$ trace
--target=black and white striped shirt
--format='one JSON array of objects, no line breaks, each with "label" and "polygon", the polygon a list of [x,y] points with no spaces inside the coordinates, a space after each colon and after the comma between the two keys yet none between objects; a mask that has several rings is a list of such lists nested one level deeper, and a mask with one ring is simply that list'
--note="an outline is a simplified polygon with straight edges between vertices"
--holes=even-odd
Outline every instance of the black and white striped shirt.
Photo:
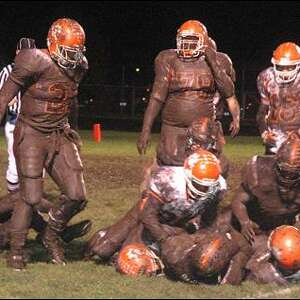
[{"label": "black and white striped shirt", "polygon": [[[15,124],[18,116],[20,112],[21,104],[21,92],[19,92],[16,97],[16,101],[17,100],[12,106],[8,106],[7,113],[6,121],[12,124]],[[11,72],[12,72],[13,64],[9,64],[2,69],[0,73],[0,88],[1,90],[5,82],[8,78]]]}]

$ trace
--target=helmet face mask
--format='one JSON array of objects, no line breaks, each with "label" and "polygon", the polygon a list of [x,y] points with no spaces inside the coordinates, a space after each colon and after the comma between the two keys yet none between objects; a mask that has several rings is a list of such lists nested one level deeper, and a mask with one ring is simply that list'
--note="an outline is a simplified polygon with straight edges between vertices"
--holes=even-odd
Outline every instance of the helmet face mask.
[{"label": "helmet face mask", "polygon": [[205,48],[204,43],[204,37],[200,34],[196,35],[192,35],[186,34],[180,33],[182,34],[177,35],[176,42],[177,40],[177,52],[180,57],[185,58],[195,58],[199,56],[203,53]]},{"label": "helmet face mask", "polygon": [[58,47],[58,64],[62,67],[73,69],[77,67],[76,66],[82,62],[84,56],[85,48],[86,47],[80,48],[82,47],[71,47],[60,45]]},{"label": "helmet face mask", "polygon": [[300,68],[300,64],[290,65],[285,65],[273,64],[276,82],[280,84],[285,84],[293,82],[296,78]]},{"label": "helmet face mask", "polygon": [[188,157],[185,161],[184,173],[187,185],[187,192],[190,197],[195,201],[210,197],[215,195],[220,189],[220,168],[219,163],[216,157],[211,153],[205,150],[201,149]]}]

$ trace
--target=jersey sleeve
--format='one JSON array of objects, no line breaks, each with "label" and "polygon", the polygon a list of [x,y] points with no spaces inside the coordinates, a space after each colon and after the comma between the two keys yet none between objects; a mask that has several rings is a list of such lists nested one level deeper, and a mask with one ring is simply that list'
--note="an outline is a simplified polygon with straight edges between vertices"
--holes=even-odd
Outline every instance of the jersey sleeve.
[{"label": "jersey sleeve", "polygon": [[270,104],[269,97],[267,89],[266,78],[267,76],[266,71],[264,71],[260,73],[257,78],[257,88],[261,99],[261,103],[265,105],[269,105]]},{"label": "jersey sleeve", "polygon": [[168,94],[169,86],[170,79],[171,69],[167,53],[166,51],[161,51],[158,55],[155,60],[155,78],[151,95],[150,100],[155,100],[163,103],[166,99]]}]

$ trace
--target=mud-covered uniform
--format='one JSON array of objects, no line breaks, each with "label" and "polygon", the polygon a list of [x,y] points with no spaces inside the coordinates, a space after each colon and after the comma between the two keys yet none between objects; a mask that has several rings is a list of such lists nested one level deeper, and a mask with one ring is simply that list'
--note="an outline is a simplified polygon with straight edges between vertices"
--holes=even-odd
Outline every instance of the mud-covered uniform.
[{"label": "mud-covered uniform", "polygon": [[17,203],[11,221],[11,244],[12,250],[17,252],[23,248],[31,220],[33,206],[38,205],[42,198],[43,188],[43,180],[42,175],[44,167],[60,188],[64,196],[59,208],[51,209],[49,213],[50,217],[48,227],[55,231],[60,231],[64,229],[69,219],[85,205],[85,189],[83,177],[83,167],[75,144],[76,134],[70,129],[67,120],[71,104],[77,95],[79,84],[88,67],[86,59],[75,70],[62,70],[51,58],[47,49],[28,49],[20,52],[15,59],[15,64],[11,74],[1,90],[0,95],[0,119],[4,114],[7,103],[14,97],[21,88],[23,89],[22,106],[14,133],[14,153],[16,158],[18,173],[21,179],[21,191],[22,201]]},{"label": "mud-covered uniform", "polygon": [[[166,272],[169,276],[186,282],[196,283],[225,284],[239,284],[245,276],[245,266],[252,253],[251,247],[240,233],[233,229],[231,225],[231,211],[228,209],[219,214],[210,226],[202,229],[193,234],[184,233],[167,239],[161,246],[161,258],[164,264]],[[225,266],[220,272],[206,276],[197,270],[197,263],[199,259],[197,246],[199,245],[204,248],[214,241],[218,243],[218,239],[221,244],[219,247],[223,247],[222,251],[217,251],[210,256],[208,251],[207,267],[204,260],[203,267],[208,271],[221,264]]]},{"label": "mud-covered uniform", "polygon": [[283,195],[286,197],[290,197],[291,199],[288,203],[282,199],[278,186],[277,177],[275,171],[276,158],[272,156],[255,156],[247,163],[242,172],[242,183],[233,201],[232,206],[234,215],[238,216],[240,208],[240,199],[246,197],[247,199],[245,205],[247,210],[247,214],[251,220],[258,224],[259,228],[257,234],[260,232],[267,232],[281,225],[294,225],[296,215],[300,212],[300,190],[299,186],[295,186],[289,191],[289,195]]},{"label": "mud-covered uniform", "polygon": [[86,255],[91,257],[97,255],[102,258],[109,258],[120,248],[132,230],[138,226],[142,225],[144,232],[150,236],[150,240],[160,243],[169,237],[181,232],[185,231],[186,222],[196,216],[202,215],[202,224],[206,224],[211,217],[217,211],[216,206],[219,201],[219,193],[226,188],[226,183],[224,179],[220,179],[219,187],[211,194],[198,199],[199,200],[191,199],[187,192],[186,181],[184,175],[183,167],[168,167],[164,166],[157,169],[152,175],[149,189],[144,193],[142,198],[121,220],[105,229],[101,229],[93,236],[89,242]]},{"label": "mud-covered uniform", "polygon": [[261,135],[266,130],[274,131],[278,135],[274,143],[266,145],[268,152],[275,153],[286,138],[289,132],[298,132],[300,128],[300,103],[299,99],[300,87],[300,72],[292,83],[284,84],[278,84],[276,81],[273,67],[270,67],[263,71],[258,75],[257,82],[257,86],[261,99],[259,110],[257,116],[257,121]]},{"label": "mud-covered uniform", "polygon": [[176,50],[171,49],[160,52],[155,60],[155,79],[151,96],[145,115],[143,128],[143,132],[151,130],[152,123],[161,107],[163,107],[161,116],[162,120],[162,124],[160,140],[157,151],[157,160],[160,165],[182,165],[182,161],[177,155],[184,152],[184,141],[187,128],[192,124],[192,122],[200,117],[207,117],[215,119],[216,115],[216,100],[215,95],[218,91],[223,99],[234,95],[234,85],[231,77],[234,73],[230,59],[225,54],[217,52],[216,57],[210,61],[203,56],[189,61],[181,59],[177,56]]}]

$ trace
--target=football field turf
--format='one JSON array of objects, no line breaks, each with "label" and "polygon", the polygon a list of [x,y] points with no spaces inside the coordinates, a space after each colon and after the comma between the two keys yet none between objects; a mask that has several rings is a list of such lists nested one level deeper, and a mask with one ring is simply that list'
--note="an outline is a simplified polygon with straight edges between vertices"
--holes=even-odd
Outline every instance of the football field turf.
[{"label": "football field turf", "polygon": [[[85,211],[76,216],[72,222],[90,218],[93,222],[93,227],[89,235],[68,245],[66,255],[69,262],[65,267],[57,266],[48,263],[48,257],[46,252],[34,239],[36,234],[31,230],[28,244],[32,257],[32,261],[25,272],[15,272],[6,267],[5,258],[7,251],[0,253],[0,298],[7,298],[295,298],[300,296],[300,285],[292,285],[288,288],[280,288],[274,285],[257,285],[246,281],[239,287],[222,286],[194,285],[171,281],[164,277],[154,278],[149,278],[142,276],[138,278],[131,278],[118,274],[112,266],[98,265],[93,262],[85,262],[81,260],[85,242],[95,231],[114,222],[124,214],[137,200],[139,193],[139,185],[142,179],[143,167],[150,162],[154,155],[158,135],[153,135],[151,148],[145,157],[139,157],[135,145],[137,137],[137,133],[132,133],[112,131],[104,131],[102,140],[98,145],[92,141],[90,131],[81,131],[84,143],[81,154],[83,159],[86,185],[89,203]],[[229,191],[228,196],[222,206],[226,206],[231,201],[234,191],[238,186],[241,167],[252,155],[263,153],[263,149],[259,137],[239,137],[235,139],[226,138],[225,152],[231,163],[231,169],[229,179]],[[7,160],[4,140],[1,134],[0,139],[0,196],[6,193],[5,175]],[[59,191],[47,176],[45,182],[45,191],[50,194],[54,202]]]}]

